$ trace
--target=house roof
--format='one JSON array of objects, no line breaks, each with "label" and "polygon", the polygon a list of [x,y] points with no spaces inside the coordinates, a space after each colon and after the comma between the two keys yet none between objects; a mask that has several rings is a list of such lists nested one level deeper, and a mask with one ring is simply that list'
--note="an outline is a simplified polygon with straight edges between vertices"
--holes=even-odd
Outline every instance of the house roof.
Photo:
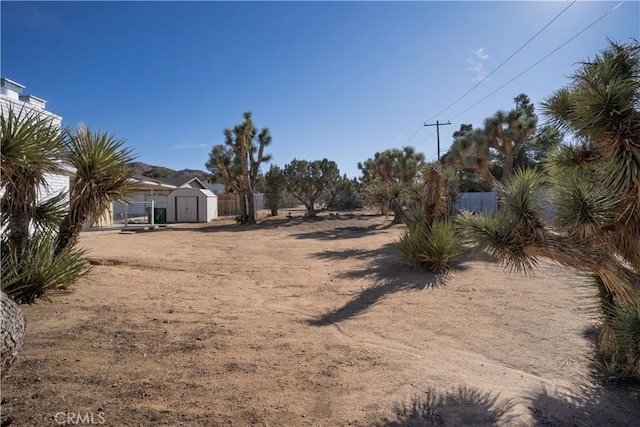
[{"label": "house roof", "polygon": [[135,175],[129,180],[137,189],[144,190],[172,190],[176,188],[176,186],[171,184],[165,183],[159,180],[150,178],[142,175]]}]

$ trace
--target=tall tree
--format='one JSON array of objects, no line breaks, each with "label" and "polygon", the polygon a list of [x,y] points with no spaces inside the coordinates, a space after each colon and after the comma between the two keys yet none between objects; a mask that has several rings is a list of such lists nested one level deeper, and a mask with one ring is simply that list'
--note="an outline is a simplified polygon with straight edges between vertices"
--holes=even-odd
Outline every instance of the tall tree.
[{"label": "tall tree", "polygon": [[333,185],[340,177],[339,171],[336,163],[326,159],[309,162],[305,160],[299,160],[293,159],[290,163],[285,165],[283,169],[285,184],[289,192],[297,199],[304,204],[307,210],[307,216],[311,218],[316,217],[315,203],[331,185]]},{"label": "tall tree", "polygon": [[217,145],[213,147],[206,167],[212,174],[213,178],[222,180],[226,186],[239,194],[242,212],[249,224],[256,223],[253,195],[253,188],[258,178],[261,164],[270,160],[272,156],[264,154],[264,148],[270,144],[272,139],[269,128],[264,128],[258,133],[253,121],[251,112],[244,112],[243,121],[232,129],[228,128],[224,130],[225,141],[224,145]]},{"label": "tall tree", "polygon": [[66,161],[76,170],[71,182],[70,191],[70,207],[60,226],[55,251],[56,255],[60,253],[66,248],[75,244],[86,222],[90,217],[102,215],[111,205],[115,201],[125,201],[128,194],[133,188],[130,179],[134,172],[127,165],[134,159],[132,151],[124,146],[125,141],[118,139],[112,134],[106,132],[94,131],[85,127],[79,127],[76,131],[67,133]]}]

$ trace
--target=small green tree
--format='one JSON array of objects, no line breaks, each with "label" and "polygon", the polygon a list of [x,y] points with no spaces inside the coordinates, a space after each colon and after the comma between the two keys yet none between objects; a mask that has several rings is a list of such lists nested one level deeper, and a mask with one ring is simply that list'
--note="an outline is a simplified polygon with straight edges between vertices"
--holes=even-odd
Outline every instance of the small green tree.
[{"label": "small green tree", "polygon": [[330,186],[325,198],[325,203],[329,209],[348,210],[362,208],[363,204],[363,201],[359,191],[360,186],[357,179],[349,179],[345,173],[344,175],[338,178],[334,184],[335,185]]},{"label": "small green tree", "polygon": [[299,160],[293,159],[291,163],[284,165],[283,172],[286,187],[293,196],[305,205],[308,217],[312,218],[316,216],[315,204],[327,189],[337,181],[340,177],[339,171],[336,163],[326,159],[309,162],[305,160]]}]

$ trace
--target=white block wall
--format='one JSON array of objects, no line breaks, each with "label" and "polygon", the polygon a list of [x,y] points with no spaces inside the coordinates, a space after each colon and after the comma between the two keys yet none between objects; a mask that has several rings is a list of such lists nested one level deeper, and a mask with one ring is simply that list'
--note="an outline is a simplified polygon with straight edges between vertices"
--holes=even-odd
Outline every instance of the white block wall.
[{"label": "white block wall", "polygon": [[67,194],[67,201],[70,188],[70,178],[68,175],[56,174],[51,174],[47,173],[45,177],[47,184],[46,186],[38,188],[38,199],[39,201],[48,199],[53,196],[58,194],[62,191],[65,191]]}]

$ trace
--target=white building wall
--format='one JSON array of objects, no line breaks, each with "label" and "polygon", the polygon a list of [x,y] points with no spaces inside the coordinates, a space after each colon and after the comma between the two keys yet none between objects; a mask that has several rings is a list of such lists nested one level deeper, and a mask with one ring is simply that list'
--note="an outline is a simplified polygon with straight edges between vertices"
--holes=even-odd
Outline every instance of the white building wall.
[{"label": "white building wall", "polygon": [[50,118],[55,126],[60,127],[62,122],[61,117],[45,109],[46,105],[46,101],[31,95],[23,95],[22,93],[24,86],[3,77],[0,81],[0,111],[3,116],[7,114],[10,108],[17,114],[21,113],[26,114],[32,112],[36,112],[44,115]]},{"label": "white building wall", "polygon": [[[16,115],[21,114],[26,115],[31,113],[44,115],[52,120],[54,126],[61,128],[62,118],[59,116],[45,109],[46,101],[32,95],[22,95],[24,86],[5,78],[0,78],[0,114],[6,117],[11,108]],[[70,186],[70,177],[73,172],[71,171],[66,174],[46,174],[45,178],[47,185],[38,189],[38,200],[45,200],[56,195],[62,191],[69,192]]]},{"label": "white building wall", "polygon": [[218,218],[217,203],[217,197],[207,197],[207,222],[213,221],[214,220]]},{"label": "white building wall", "polygon": [[68,201],[70,186],[70,176],[65,174],[54,174],[48,173],[44,175],[47,185],[43,187],[38,188],[38,200],[45,200],[50,198],[58,194],[62,191],[66,192]]}]

